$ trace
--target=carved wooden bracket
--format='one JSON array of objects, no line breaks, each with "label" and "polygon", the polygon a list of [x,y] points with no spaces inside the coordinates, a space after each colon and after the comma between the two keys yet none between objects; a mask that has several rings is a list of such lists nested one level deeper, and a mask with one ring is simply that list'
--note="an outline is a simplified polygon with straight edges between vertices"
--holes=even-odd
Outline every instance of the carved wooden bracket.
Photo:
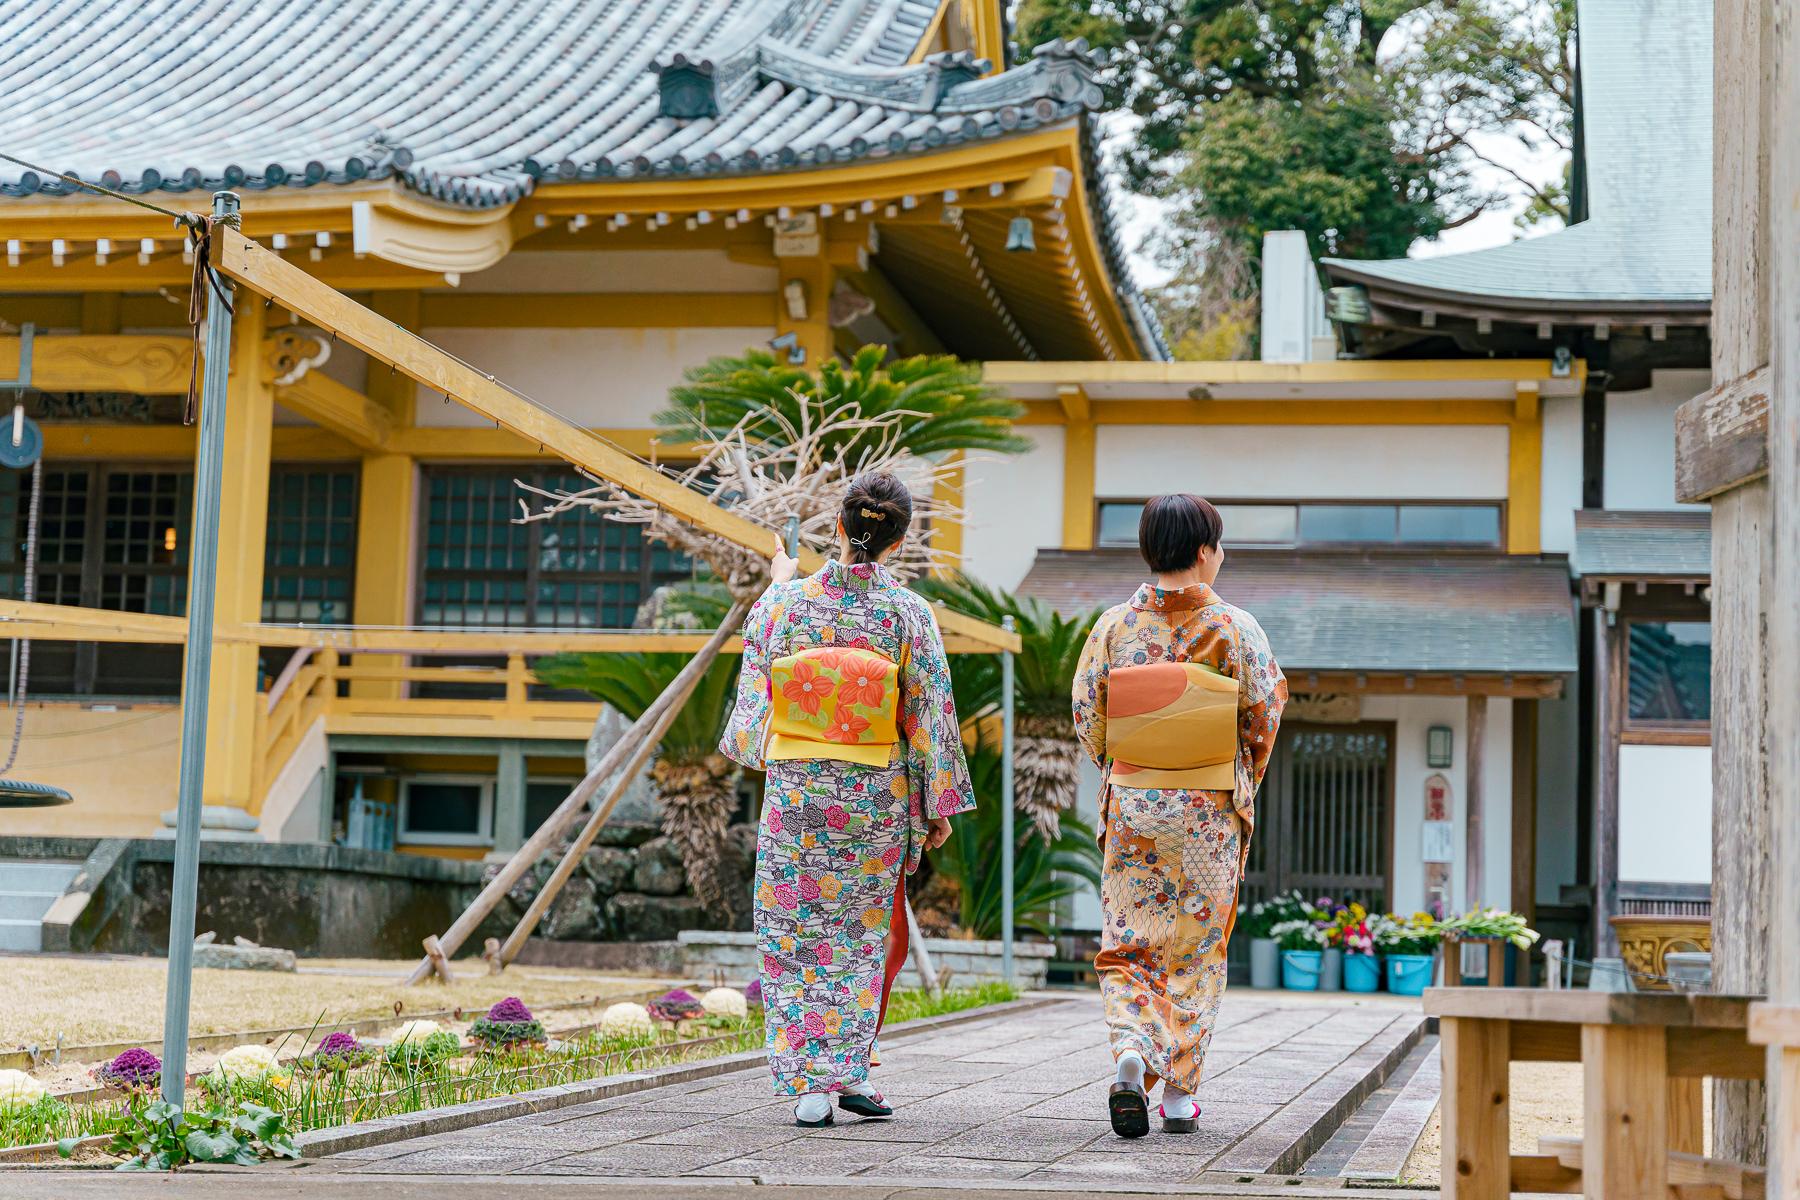
[{"label": "carved wooden bracket", "polygon": [[1770,367],[1765,365],[1709,390],[1682,405],[1676,415],[1676,498],[1685,503],[1700,502],[1766,475],[1769,470],[1769,415]]}]

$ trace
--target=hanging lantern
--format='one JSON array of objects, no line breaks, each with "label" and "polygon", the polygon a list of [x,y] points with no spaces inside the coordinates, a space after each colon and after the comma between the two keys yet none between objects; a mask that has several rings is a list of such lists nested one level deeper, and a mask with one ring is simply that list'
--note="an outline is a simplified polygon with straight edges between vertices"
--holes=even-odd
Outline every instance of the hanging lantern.
[{"label": "hanging lantern", "polygon": [[1005,250],[1013,252],[1035,252],[1036,248],[1033,223],[1029,217],[1019,216],[1011,219]]}]

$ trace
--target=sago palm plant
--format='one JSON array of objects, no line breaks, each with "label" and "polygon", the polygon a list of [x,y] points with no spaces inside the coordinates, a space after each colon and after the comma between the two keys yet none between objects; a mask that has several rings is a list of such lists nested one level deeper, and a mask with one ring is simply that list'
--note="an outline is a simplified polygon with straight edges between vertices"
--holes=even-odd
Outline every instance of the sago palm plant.
[{"label": "sago palm plant", "polygon": [[[736,766],[716,750],[735,692],[739,668],[738,656],[722,656],[708,670],[661,741],[650,777],[662,809],[664,831],[678,846],[693,894],[715,915],[727,921],[737,916],[742,898],[726,894],[720,868],[727,829],[736,806]],[[552,686],[586,691],[634,722],[666,690],[689,657],[674,653],[620,653],[616,654],[562,654],[537,660],[533,667],[541,682]],[[730,596],[717,585],[698,584],[662,590],[654,600],[651,626],[664,628],[716,628],[729,612]]]},{"label": "sago palm plant", "polygon": [[[1078,783],[1079,751],[1070,708],[1071,687],[1083,645],[1098,615],[1096,611],[1065,617],[1040,600],[1004,593],[965,575],[922,580],[914,586],[923,594],[953,609],[996,624],[1010,615],[1022,642],[1015,663],[1015,796],[1019,808],[1028,814],[1046,843],[1056,842],[1059,818],[1073,806]],[[951,664],[956,704],[965,720],[997,711],[1001,700],[1001,668],[996,655],[961,655]]]},{"label": "sago palm plant", "polygon": [[896,413],[896,419],[877,428],[847,429],[824,448],[851,473],[861,469],[861,459],[884,442],[919,458],[937,458],[957,450],[1015,454],[1031,447],[1012,431],[1011,422],[1023,414],[1022,406],[981,381],[981,367],[949,356],[917,356],[885,362],[885,346],[863,346],[848,363],[826,360],[817,373],[781,362],[764,350],[750,349],[741,357],[718,357],[685,372],[686,383],[670,390],[670,407],[657,415],[656,422],[685,437],[710,440],[728,436],[743,423],[743,435],[751,441],[783,439],[817,424],[823,406],[852,408],[869,421]]}]

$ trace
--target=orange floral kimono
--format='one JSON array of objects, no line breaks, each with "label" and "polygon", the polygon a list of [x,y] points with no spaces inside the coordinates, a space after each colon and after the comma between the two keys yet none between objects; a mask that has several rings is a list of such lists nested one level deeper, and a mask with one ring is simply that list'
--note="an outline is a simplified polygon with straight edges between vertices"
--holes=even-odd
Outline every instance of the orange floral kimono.
[{"label": "orange floral kimono", "polygon": [[[1226,979],[1226,951],[1235,916],[1237,891],[1254,823],[1254,798],[1272,753],[1288,688],[1263,631],[1250,614],[1226,604],[1205,584],[1170,592],[1145,583],[1128,603],[1109,610],[1099,618],[1084,648],[1073,686],[1073,713],[1081,742],[1104,774],[1100,806],[1103,927],[1097,965],[1113,1052],[1137,1051],[1153,1075],[1191,1094],[1197,1089]],[[1108,682],[1111,671],[1168,663],[1197,663],[1237,682],[1237,737],[1232,790],[1128,786],[1134,770],[1107,755]]]}]

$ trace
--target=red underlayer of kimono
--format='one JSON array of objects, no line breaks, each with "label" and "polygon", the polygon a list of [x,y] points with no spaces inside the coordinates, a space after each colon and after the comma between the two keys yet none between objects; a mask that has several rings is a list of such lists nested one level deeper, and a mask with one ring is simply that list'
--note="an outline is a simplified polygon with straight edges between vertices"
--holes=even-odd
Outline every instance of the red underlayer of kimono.
[{"label": "red underlayer of kimono", "polygon": [[[768,772],[758,843],[754,920],[759,942],[768,1052],[776,1090],[784,1094],[839,1091],[864,1081],[893,983],[907,956],[904,879],[919,863],[928,816],[950,816],[973,806],[942,643],[928,605],[876,564],[844,565],[833,561],[813,577],[771,587],[747,617],[738,697],[720,749],[741,764]],[[884,766],[821,756],[782,758],[764,751],[773,716],[783,733],[815,724],[820,739],[854,741],[876,724],[885,688],[898,688],[898,738]],[[845,656],[802,663],[781,661],[821,647],[844,649]]]},{"label": "red underlayer of kimono", "polygon": [[[1261,629],[1249,614],[1225,604],[1205,584],[1172,592],[1144,585],[1129,603],[1103,613],[1084,648],[1072,694],[1078,736],[1101,770],[1102,936],[1096,963],[1114,1055],[1135,1050],[1147,1064],[1151,1084],[1161,1078],[1192,1094],[1198,1087],[1226,979],[1226,953],[1235,918],[1237,892],[1254,822],[1253,798],[1269,761],[1288,689]],[[1237,747],[1233,790],[1129,786],[1131,771],[1114,771],[1107,755],[1108,680],[1112,671],[1172,662],[1200,663],[1238,682]]]}]

